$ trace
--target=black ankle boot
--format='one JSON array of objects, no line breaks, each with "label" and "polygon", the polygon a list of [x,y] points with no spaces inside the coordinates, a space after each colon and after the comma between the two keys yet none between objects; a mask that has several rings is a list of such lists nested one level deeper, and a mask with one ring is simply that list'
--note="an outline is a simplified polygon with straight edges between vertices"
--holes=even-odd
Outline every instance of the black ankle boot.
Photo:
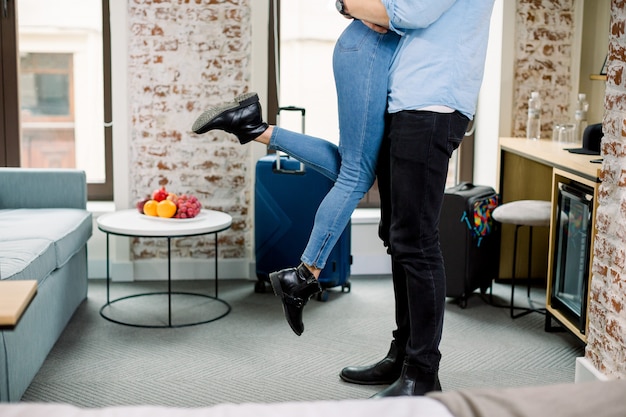
[{"label": "black ankle boot", "polygon": [[432,391],[441,391],[441,385],[438,377],[438,373],[425,373],[415,366],[409,365],[405,361],[400,377],[392,384],[370,398],[379,398],[403,396],[420,396]]},{"label": "black ankle boot", "polygon": [[297,268],[290,268],[275,272],[269,274],[270,280],[275,294],[281,298],[285,315],[288,322],[293,331],[299,336],[303,333],[304,327],[302,320],[302,311],[304,306],[308,301],[311,296],[321,291],[321,286],[317,280],[304,264],[300,264]]},{"label": "black ankle boot", "polygon": [[340,374],[340,378],[347,382],[365,385],[376,385],[391,384],[400,377],[403,365],[404,357],[404,346],[400,350],[395,341],[392,341],[389,351],[385,357],[375,364],[367,366],[355,366],[343,368]]},{"label": "black ankle boot", "polygon": [[232,102],[208,109],[201,115],[197,118],[192,127],[193,131],[198,134],[206,133],[211,130],[222,130],[236,135],[241,144],[245,144],[253,140],[262,134],[268,127],[267,123],[263,122],[261,108],[257,93],[247,93],[239,96]]}]

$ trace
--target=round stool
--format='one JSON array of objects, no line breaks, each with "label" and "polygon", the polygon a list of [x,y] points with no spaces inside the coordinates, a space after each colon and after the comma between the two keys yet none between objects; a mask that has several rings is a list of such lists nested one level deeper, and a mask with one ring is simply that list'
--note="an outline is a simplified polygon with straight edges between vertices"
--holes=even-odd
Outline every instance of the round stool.
[{"label": "round stool", "polygon": [[[510,314],[511,318],[517,318],[538,310],[530,308],[518,307],[514,305],[515,277],[517,254],[518,232],[521,227],[525,226],[529,227],[528,256],[527,295],[530,298],[532,255],[532,232],[534,227],[546,227],[550,225],[551,211],[551,202],[538,200],[520,200],[503,204],[494,209],[492,213],[492,218],[502,224],[511,224],[515,226],[511,283],[511,291]],[[523,313],[515,314],[513,310],[523,310]]]}]

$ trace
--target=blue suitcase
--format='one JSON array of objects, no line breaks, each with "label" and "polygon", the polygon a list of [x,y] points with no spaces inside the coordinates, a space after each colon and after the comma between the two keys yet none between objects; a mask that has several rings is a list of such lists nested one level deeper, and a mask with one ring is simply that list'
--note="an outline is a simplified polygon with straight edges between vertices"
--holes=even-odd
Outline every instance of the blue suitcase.
[{"label": "blue suitcase", "polygon": [[[256,272],[258,280],[255,284],[255,292],[265,292],[271,272],[298,265],[313,226],[314,216],[321,201],[333,185],[332,181],[316,171],[304,166],[298,161],[285,155],[269,154],[258,161],[256,167],[255,198],[255,242]],[[318,296],[318,300],[325,301],[329,298],[326,289],[341,286],[341,291],[349,292],[351,287],[349,280],[351,260],[351,229],[349,223],[337,243],[320,275],[319,280],[323,290]]]}]

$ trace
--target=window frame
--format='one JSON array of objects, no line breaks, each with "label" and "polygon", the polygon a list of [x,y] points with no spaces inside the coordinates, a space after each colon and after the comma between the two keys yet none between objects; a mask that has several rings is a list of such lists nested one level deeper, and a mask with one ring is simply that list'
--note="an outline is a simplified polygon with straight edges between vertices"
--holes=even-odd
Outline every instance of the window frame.
[{"label": "window frame", "polygon": [[[0,10],[0,115],[0,166],[7,167],[20,167],[20,113],[18,84],[19,78],[18,34],[16,5],[15,1],[1,0],[2,4]],[[104,118],[103,125],[104,133],[105,183],[87,183],[88,201],[113,201],[113,195],[112,115],[111,70],[110,9],[109,0],[102,0],[102,26],[104,97]]]}]

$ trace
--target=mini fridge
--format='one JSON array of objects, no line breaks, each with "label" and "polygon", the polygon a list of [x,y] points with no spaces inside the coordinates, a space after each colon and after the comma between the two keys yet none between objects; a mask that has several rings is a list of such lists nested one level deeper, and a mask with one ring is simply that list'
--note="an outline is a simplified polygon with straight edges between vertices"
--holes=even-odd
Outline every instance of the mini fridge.
[{"label": "mini fridge", "polygon": [[550,305],[569,319],[583,333],[585,332],[589,273],[589,267],[593,205],[593,190],[589,187],[576,183],[558,183],[557,225],[555,242],[554,263],[550,295]]}]

